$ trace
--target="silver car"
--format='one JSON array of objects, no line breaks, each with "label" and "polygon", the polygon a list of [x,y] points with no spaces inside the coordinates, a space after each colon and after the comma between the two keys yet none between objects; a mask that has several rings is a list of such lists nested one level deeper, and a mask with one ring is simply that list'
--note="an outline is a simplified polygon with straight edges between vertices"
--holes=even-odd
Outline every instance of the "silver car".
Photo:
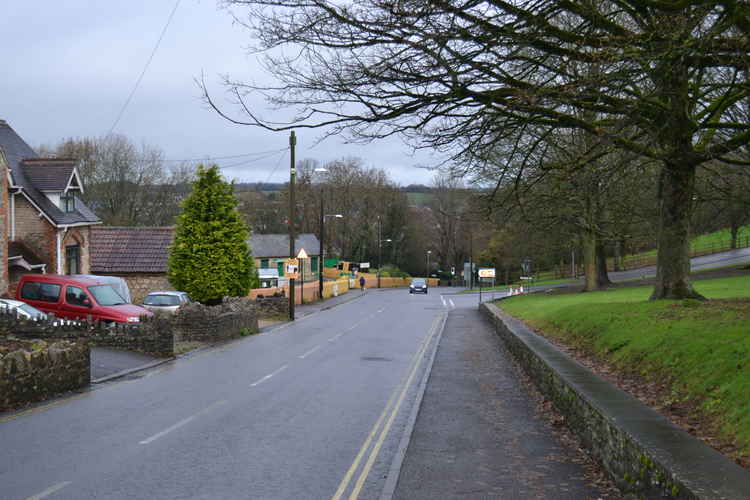
[{"label": "silver car", "polygon": [[186,292],[172,291],[155,291],[150,293],[143,299],[142,303],[143,307],[154,313],[162,312],[166,313],[173,314],[183,305],[192,302]]}]

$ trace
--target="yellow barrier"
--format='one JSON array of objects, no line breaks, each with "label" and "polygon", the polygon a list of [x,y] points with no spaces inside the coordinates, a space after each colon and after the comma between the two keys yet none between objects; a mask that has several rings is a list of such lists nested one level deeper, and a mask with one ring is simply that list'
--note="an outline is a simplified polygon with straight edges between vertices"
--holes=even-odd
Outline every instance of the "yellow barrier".
[{"label": "yellow barrier", "polygon": [[324,298],[329,298],[335,296],[340,295],[349,291],[349,279],[340,279],[335,281],[330,281],[324,282],[323,293]]}]

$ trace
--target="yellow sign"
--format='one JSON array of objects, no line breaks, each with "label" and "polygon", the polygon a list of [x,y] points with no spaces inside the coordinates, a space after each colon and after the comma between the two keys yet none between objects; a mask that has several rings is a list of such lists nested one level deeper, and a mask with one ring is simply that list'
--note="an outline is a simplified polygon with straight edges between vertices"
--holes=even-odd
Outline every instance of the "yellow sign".
[{"label": "yellow sign", "polygon": [[291,259],[287,259],[286,262],[287,266],[298,266],[299,264],[298,260],[297,258],[293,258]]},{"label": "yellow sign", "polygon": [[478,276],[481,278],[495,278],[495,269],[493,268],[484,268],[478,270]]}]

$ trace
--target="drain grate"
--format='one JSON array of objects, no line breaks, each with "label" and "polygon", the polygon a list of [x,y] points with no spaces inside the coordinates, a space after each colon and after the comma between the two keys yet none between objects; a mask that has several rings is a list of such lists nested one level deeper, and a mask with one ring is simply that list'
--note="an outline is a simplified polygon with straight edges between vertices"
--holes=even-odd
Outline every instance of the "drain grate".
[{"label": "drain grate", "polygon": [[364,356],[360,358],[363,361],[382,361],[386,362],[388,361],[392,361],[392,358],[383,357],[371,356]]}]

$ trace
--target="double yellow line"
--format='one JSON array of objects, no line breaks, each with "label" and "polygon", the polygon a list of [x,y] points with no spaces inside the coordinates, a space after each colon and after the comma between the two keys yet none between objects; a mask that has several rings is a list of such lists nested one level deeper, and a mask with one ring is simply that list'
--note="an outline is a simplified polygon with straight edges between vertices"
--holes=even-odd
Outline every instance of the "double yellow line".
[{"label": "double yellow line", "polygon": [[[394,390],[389,399],[385,408],[374,425],[331,500],[341,500],[348,488],[350,483],[369,449],[370,453],[359,475],[349,496],[349,500],[357,499],[396,417],[410,387],[422,362],[425,353],[438,331],[445,313],[441,313],[434,320],[424,340],[410,362],[410,367],[405,378]],[[379,431],[380,434],[375,443],[371,448],[372,443]],[[385,425],[381,426],[385,421]]]}]

